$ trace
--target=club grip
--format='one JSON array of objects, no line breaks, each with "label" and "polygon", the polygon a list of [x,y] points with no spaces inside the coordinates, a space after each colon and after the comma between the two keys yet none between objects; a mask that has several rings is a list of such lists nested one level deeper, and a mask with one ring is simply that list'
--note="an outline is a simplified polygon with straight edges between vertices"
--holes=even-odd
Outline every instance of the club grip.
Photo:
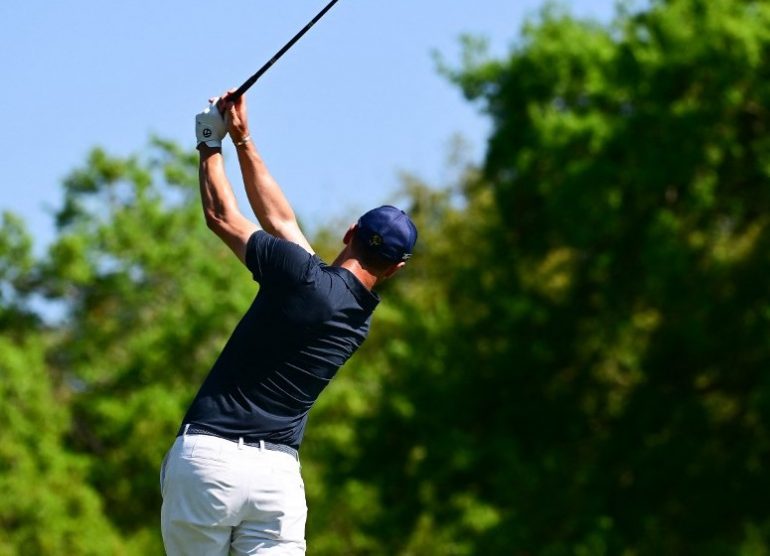
[{"label": "club grip", "polygon": [[245,94],[248,89],[256,82],[256,79],[252,80],[251,78],[245,82],[237,89],[233,92],[228,95],[226,99],[233,102],[237,102],[238,99]]}]

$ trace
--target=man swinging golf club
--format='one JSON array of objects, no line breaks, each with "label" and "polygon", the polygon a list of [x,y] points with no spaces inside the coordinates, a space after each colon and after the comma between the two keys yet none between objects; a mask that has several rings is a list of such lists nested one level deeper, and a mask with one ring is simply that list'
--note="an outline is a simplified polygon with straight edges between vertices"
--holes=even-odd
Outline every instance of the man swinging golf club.
[{"label": "man swinging golf club", "polygon": [[[162,534],[168,555],[305,554],[304,532],[307,510],[298,454],[310,408],[329,381],[366,338],[372,313],[380,299],[372,288],[404,266],[417,240],[417,230],[408,216],[396,207],[382,206],[365,213],[343,236],[344,247],[330,267],[320,260],[301,231],[291,207],[262,160],[249,133],[245,98],[230,99],[228,92],[196,117],[196,134],[200,155],[199,176],[201,197],[207,226],[237,255],[260,285],[258,294],[230,338],[185,415],[177,437],[162,466]],[[228,133],[235,144],[247,196],[261,229],[241,214],[224,169],[221,142]]]}]

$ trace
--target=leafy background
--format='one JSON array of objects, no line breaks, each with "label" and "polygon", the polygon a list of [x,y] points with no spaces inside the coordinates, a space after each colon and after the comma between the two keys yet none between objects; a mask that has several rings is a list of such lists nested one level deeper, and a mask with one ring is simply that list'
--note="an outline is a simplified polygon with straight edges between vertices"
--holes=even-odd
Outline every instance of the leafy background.
[{"label": "leafy background", "polygon": [[[321,398],[313,411],[302,453],[309,505],[308,539],[313,554],[524,555],[767,554],[770,547],[769,487],[770,423],[770,248],[770,138],[770,1],[658,0],[642,8],[621,4],[612,24],[576,20],[565,10],[550,5],[524,27],[506,58],[491,59],[480,38],[466,38],[461,66],[438,65],[492,123],[483,166],[465,163],[460,144],[449,160],[451,183],[428,184],[406,174],[399,188],[421,231],[418,254],[408,268],[385,288],[370,338]],[[64,201],[56,215],[57,235],[44,256],[35,257],[30,233],[18,216],[4,214],[0,237],[0,554],[160,554],[158,469],[187,405],[257,287],[232,255],[205,228],[197,198],[196,155],[156,137],[136,156],[116,157],[97,148],[63,181]],[[330,227],[315,237],[318,251],[331,260],[340,240]],[[48,318],[52,305],[62,317]]]}]

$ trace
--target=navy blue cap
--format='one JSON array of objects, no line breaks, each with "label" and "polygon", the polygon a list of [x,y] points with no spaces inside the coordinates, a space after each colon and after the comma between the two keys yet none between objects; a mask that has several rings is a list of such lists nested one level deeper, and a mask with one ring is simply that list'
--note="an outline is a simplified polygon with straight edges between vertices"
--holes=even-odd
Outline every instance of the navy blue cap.
[{"label": "navy blue cap", "polygon": [[357,236],[368,248],[373,250],[388,260],[395,262],[404,261],[411,257],[412,251],[417,240],[417,230],[415,225],[404,211],[389,205],[385,205],[366,212],[359,220],[358,225]]}]

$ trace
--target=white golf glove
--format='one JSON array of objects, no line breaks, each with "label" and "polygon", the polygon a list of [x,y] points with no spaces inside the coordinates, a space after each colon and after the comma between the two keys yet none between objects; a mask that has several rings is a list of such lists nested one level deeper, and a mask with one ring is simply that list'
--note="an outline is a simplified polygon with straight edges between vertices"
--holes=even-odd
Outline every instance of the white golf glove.
[{"label": "white golf glove", "polygon": [[197,145],[203,142],[210,147],[221,147],[221,141],[227,134],[227,129],[225,121],[217,107],[218,97],[213,99],[209,106],[195,117]]}]

